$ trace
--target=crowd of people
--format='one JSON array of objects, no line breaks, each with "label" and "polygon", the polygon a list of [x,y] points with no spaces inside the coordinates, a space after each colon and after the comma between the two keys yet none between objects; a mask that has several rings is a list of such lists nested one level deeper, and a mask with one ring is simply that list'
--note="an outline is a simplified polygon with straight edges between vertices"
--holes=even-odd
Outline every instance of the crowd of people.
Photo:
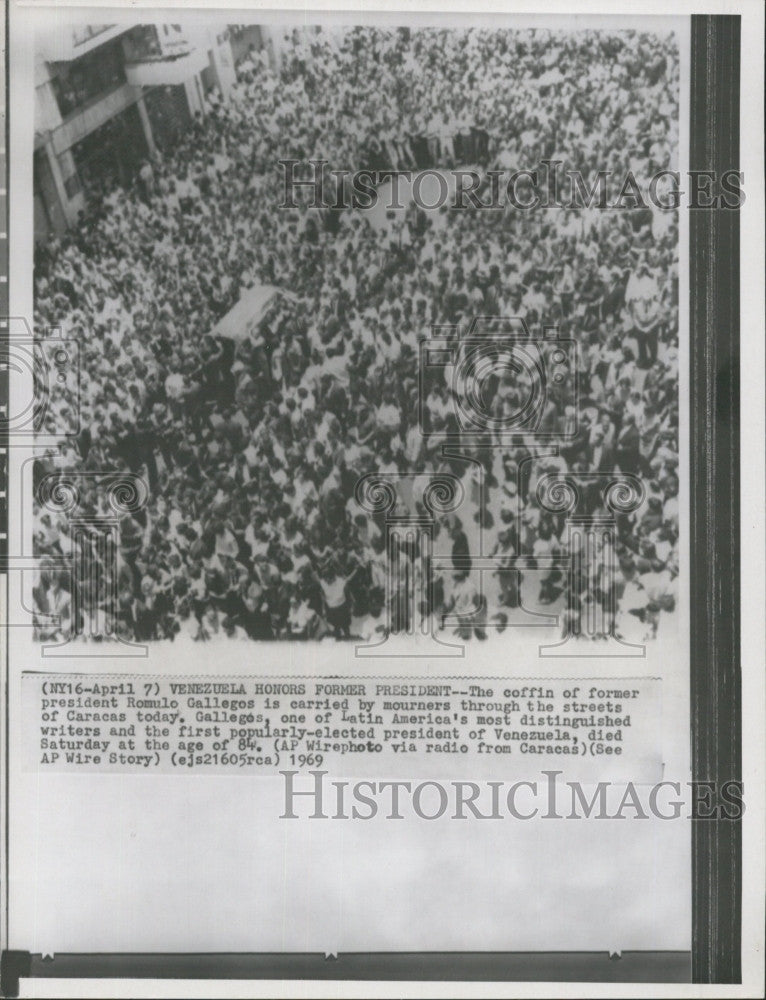
[{"label": "crowd of people", "polygon": [[[80,431],[37,460],[36,480],[93,470],[127,470],[146,478],[149,502],[120,520],[113,581],[116,602],[105,608],[108,585],[89,587],[56,567],[59,556],[99,558],[95,539],[73,534],[66,515],[37,504],[34,551],[44,559],[35,590],[41,637],[52,639],[69,626],[83,632],[97,613],[109,615],[111,628],[129,640],[171,639],[181,631],[201,640],[217,633],[261,639],[373,638],[427,614],[435,628],[480,638],[511,621],[518,606],[560,610],[567,630],[591,604],[609,605],[612,581],[598,559],[573,581],[562,568],[542,568],[545,555],[567,554],[566,516],[541,507],[535,487],[547,472],[624,472],[639,476],[647,494],[637,511],[617,517],[616,635],[650,637],[674,607],[678,560],[678,212],[550,209],[393,212],[384,233],[362,209],[326,213],[307,205],[284,210],[280,159],[325,159],[337,169],[466,164],[532,166],[547,156],[591,179],[601,168],[646,178],[671,165],[678,145],[678,57],[675,36],[622,31],[356,28],[287,36],[279,60],[256,50],[238,68],[238,80],[226,97],[214,91],[179,143],[146,162],[132,185],[92,192],[78,225],[36,249],[35,322],[38,332],[54,326],[79,343],[80,382],[52,383],[43,431],[54,433],[77,415]],[[531,331],[550,324],[578,346],[576,402],[551,388],[544,419],[560,445],[531,463],[535,437],[460,442],[454,400],[442,371],[419,376],[419,344],[437,325],[466,330],[475,316],[522,317]],[[433,550],[454,560],[434,570],[429,602],[392,618],[386,606],[386,524],[360,507],[356,485],[365,474],[448,472],[465,484],[463,506],[435,519]],[[244,292],[261,284],[281,288],[253,336],[232,340],[210,334]],[[508,375],[491,380],[487,405],[500,415],[522,404],[523,388]],[[85,515],[105,514],[106,502],[93,477],[82,482],[79,499]],[[479,575],[470,562],[479,553],[496,557],[497,570]],[[63,609],[63,625],[45,624],[44,613]],[[447,431],[458,434],[447,456],[441,447]],[[530,557],[521,572],[511,571],[517,556]]]}]

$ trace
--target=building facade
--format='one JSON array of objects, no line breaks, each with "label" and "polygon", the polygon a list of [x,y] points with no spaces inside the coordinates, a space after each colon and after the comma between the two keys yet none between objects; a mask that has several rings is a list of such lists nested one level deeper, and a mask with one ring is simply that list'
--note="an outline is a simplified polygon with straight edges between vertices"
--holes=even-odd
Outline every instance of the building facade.
[{"label": "building facade", "polygon": [[64,230],[76,220],[90,193],[104,183],[128,183],[144,161],[178,139],[197,113],[205,115],[206,97],[216,88],[225,100],[236,77],[237,67],[252,49],[273,51],[267,30],[258,25],[214,27],[206,25],[144,24],[136,25],[86,25],[51,34],[51,39],[37,48],[35,65],[34,220],[36,240]]}]

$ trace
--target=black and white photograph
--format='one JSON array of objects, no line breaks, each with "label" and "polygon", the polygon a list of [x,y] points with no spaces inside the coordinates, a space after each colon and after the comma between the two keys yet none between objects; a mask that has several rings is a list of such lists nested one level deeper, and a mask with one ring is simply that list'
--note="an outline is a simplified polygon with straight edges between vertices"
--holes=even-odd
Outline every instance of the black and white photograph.
[{"label": "black and white photograph", "polygon": [[[678,185],[680,56],[676,30],[326,26],[281,29],[220,23],[211,26],[144,24],[43,30],[36,38],[34,327],[77,344],[77,357],[39,415],[42,433],[67,434],[37,458],[34,553],[43,558],[34,596],[42,640],[115,637],[135,641],[229,638],[382,641],[392,632],[481,640],[518,623],[550,622],[546,636],[636,644],[676,630],[679,563],[679,396]],[[71,535],[69,489],[79,490],[77,517],[97,519],[107,508],[99,470],[140,476],[147,502],[120,516],[114,560],[99,546],[98,527]],[[386,513],[366,497],[377,476],[397,485],[397,515],[434,521],[427,541],[386,531]],[[546,495],[546,483],[580,491],[577,515],[615,521],[607,542],[568,538],[567,508]],[[439,478],[457,495],[445,511],[428,511],[409,476]],[[70,585],[56,563],[65,556],[97,566]],[[613,512],[605,495],[612,475],[634,502]],[[454,358],[437,360],[428,338],[444,341]],[[571,582],[564,562],[582,552],[581,566]]]}]

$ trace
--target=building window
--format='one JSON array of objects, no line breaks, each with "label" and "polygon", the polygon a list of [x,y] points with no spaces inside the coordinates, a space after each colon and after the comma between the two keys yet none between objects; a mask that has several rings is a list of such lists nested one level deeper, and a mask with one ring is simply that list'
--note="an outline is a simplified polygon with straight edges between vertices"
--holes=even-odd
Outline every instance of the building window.
[{"label": "building window", "polygon": [[126,61],[130,63],[144,62],[161,59],[171,59],[188,54],[190,46],[179,25],[165,24],[160,27],[153,25],[139,25],[133,28],[123,36],[123,43]]},{"label": "building window", "polygon": [[87,25],[73,26],[72,31],[73,41],[75,46],[84,44],[99,34],[108,30],[115,25],[109,24],[96,24],[92,25],[88,24]]},{"label": "building window", "polygon": [[156,25],[138,25],[130,30],[123,38],[124,49],[126,60],[131,63],[162,58],[162,47]]},{"label": "building window", "polygon": [[122,51],[119,41],[114,41],[68,64],[64,64],[58,74],[51,80],[53,91],[61,114],[64,119],[79,110],[83,106],[126,82]]},{"label": "building window", "polygon": [[121,113],[113,117],[86,136],[71,148],[77,172],[86,191],[90,188],[109,189],[116,184],[128,185],[140,168],[142,162],[149,154],[138,110],[134,104]]},{"label": "building window", "polygon": [[186,91],[183,84],[172,86],[159,87],[146,93],[145,104],[155,142],[160,149],[167,150],[178,142],[188,128],[191,118]]},{"label": "building window", "polygon": [[81,189],[81,185],[79,177],[75,172],[74,174],[64,180],[64,186],[67,196],[71,200]]}]

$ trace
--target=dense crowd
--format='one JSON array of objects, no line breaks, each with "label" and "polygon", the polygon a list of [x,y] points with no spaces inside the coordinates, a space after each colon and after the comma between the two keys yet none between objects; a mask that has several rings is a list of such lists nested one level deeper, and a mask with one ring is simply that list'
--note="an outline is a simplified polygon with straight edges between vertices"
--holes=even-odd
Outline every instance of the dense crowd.
[{"label": "dense crowd", "polygon": [[[549,471],[626,471],[641,477],[647,497],[636,512],[618,517],[617,634],[650,636],[673,606],[678,564],[678,360],[677,213],[654,210],[408,211],[393,215],[384,234],[361,209],[329,213],[310,208],[284,209],[279,159],[325,158],[337,169],[431,164],[447,168],[474,158],[485,167],[557,159],[589,179],[601,168],[646,178],[672,164],[678,141],[678,64],[675,38],[634,32],[365,29],[296,34],[287,40],[277,69],[264,52],[251,52],[226,100],[214,91],[181,142],[144,165],[132,186],[93,192],[77,227],[37,248],[35,278],[36,330],[57,327],[80,343],[81,397],[75,400],[74,379],[52,385],[45,429],[61,428],[79,405],[80,433],[39,459],[36,477],[86,470],[130,470],[148,480],[149,503],[121,520],[111,627],[135,641],[172,637],[182,630],[202,639],[216,632],[260,638],[370,637],[385,630],[385,524],[360,508],[354,493],[360,477],[372,472],[447,471],[465,481],[465,506],[436,520],[434,551],[454,557],[452,567],[434,570],[432,603],[413,614],[460,615],[448,628],[480,637],[511,619],[518,605],[561,607],[566,596],[562,569],[505,571],[515,557],[566,554],[565,516],[543,510],[535,497],[538,479]],[[552,392],[545,427],[562,435],[558,453],[529,464],[533,437],[509,445],[491,440],[441,453],[443,432],[456,430],[453,400],[442,375],[418,378],[418,344],[436,324],[466,328],[474,316],[522,317],[531,330],[550,323],[579,347],[578,406]],[[71,581],[52,566],[42,570],[34,592],[39,613],[63,609],[85,631],[107,591]],[[232,341],[209,333],[247,289],[262,284],[281,288],[255,335]],[[96,543],[73,535],[66,517],[38,505],[35,552],[54,558]],[[577,579],[564,621],[608,599],[605,571],[596,564]],[[520,405],[522,389],[509,377],[494,380],[490,404],[499,414]],[[497,556],[499,569],[482,580],[471,568],[480,523],[482,553]],[[105,500],[92,483],[81,489],[85,514],[105,514]],[[419,391],[424,392],[425,428],[419,423]],[[51,638],[58,628],[41,624],[40,635]]]}]

